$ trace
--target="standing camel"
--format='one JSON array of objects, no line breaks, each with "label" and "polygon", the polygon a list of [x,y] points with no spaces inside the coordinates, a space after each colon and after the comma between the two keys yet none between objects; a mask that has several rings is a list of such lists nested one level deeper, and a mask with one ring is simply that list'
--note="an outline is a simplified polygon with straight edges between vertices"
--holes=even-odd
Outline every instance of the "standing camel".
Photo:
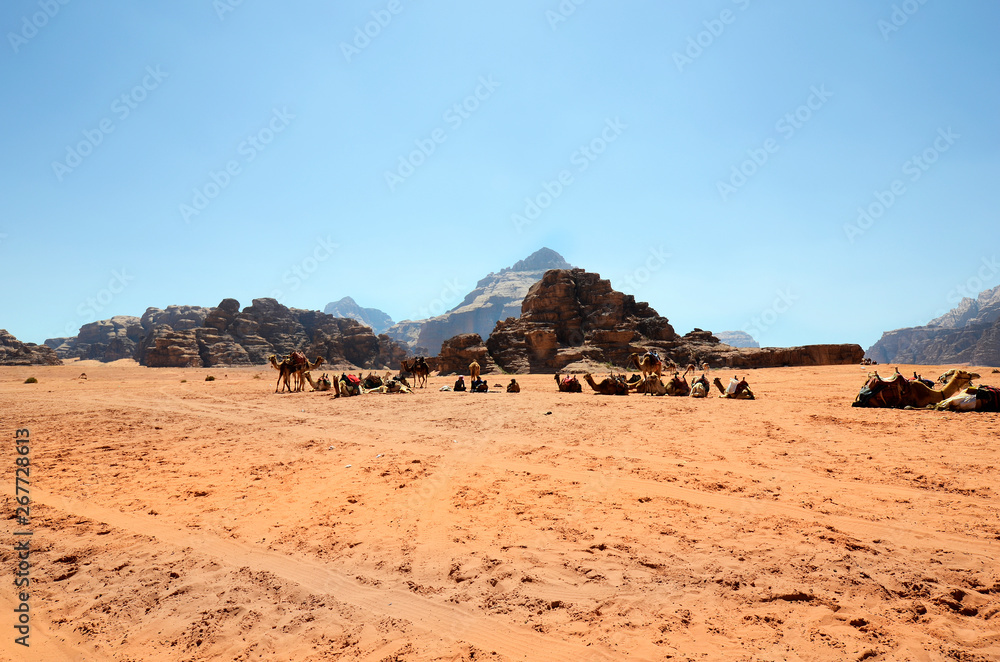
[{"label": "standing camel", "polygon": [[481,367],[479,363],[474,360],[469,364],[470,376],[470,381],[474,381],[480,378]]},{"label": "standing camel", "polygon": [[413,373],[415,380],[415,386],[420,387],[426,387],[427,378],[430,371],[429,367],[421,356],[411,361],[401,360],[400,377],[406,372]]},{"label": "standing camel", "polygon": [[663,364],[657,355],[650,352],[643,354],[633,353],[629,355],[627,365],[634,366],[641,371],[643,380],[650,374],[655,374],[658,378],[662,377],[662,370]]},{"label": "standing camel", "polygon": [[283,359],[279,364],[275,355],[270,355],[268,358],[270,365],[275,369],[279,371],[278,381],[276,383],[276,388],[275,393],[278,393],[278,388],[283,382],[284,388],[291,392],[293,391],[289,383],[289,379],[292,373],[292,367],[290,361],[287,359]]}]

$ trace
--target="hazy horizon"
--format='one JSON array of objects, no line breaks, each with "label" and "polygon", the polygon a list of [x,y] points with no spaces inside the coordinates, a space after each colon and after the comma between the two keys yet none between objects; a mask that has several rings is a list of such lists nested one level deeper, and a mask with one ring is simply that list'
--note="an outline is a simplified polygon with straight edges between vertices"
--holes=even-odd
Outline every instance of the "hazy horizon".
[{"label": "hazy horizon", "polygon": [[1000,4],[981,0],[952,5],[916,0],[828,5],[725,0],[681,6],[639,1],[626,6],[573,0],[474,5],[387,0],[341,5],[304,1],[275,6],[226,0],[181,6],[153,3],[95,6],[61,0],[16,0],[0,8],[6,94],[0,255],[6,270],[0,301],[0,326],[27,343],[73,334],[88,322],[175,304],[213,306],[231,296],[247,307],[253,298],[273,296],[287,306],[320,310],[346,295],[401,322],[440,305],[450,310],[481,279],[546,246],[654,308],[678,330],[747,331],[765,347],[854,342],[867,349],[886,331],[925,323],[999,282],[997,211],[992,188],[1000,172]]}]

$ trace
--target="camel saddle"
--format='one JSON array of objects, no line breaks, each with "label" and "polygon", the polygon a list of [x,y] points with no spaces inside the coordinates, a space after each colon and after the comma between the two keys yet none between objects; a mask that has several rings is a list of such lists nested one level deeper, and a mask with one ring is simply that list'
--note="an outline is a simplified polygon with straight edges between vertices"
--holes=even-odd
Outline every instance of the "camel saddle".
[{"label": "camel saddle", "polygon": [[870,377],[869,381],[863,386],[851,407],[867,407],[870,400],[876,395],[884,390],[889,386],[897,383],[898,380],[902,380],[902,384],[904,388],[908,386],[910,382],[900,374],[896,373],[889,379],[884,379],[876,373]]},{"label": "camel saddle", "polygon": [[982,412],[1000,412],[1000,389],[989,386],[979,386],[976,390],[976,400],[982,403],[977,409]]},{"label": "camel saddle", "polygon": [[290,356],[290,361],[292,365],[296,367],[306,365],[308,365],[308,360],[306,356],[303,352],[297,351],[293,351]]}]

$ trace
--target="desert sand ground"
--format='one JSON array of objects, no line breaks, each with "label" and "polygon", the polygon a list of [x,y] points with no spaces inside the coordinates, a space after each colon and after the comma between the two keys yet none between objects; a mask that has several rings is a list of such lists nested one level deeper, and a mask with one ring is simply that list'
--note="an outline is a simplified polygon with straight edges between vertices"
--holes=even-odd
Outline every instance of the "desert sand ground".
[{"label": "desert sand ground", "polygon": [[[0,659],[156,661],[205,660],[699,660],[1000,660],[1000,414],[851,409],[867,370],[858,366],[749,370],[757,401],[558,393],[551,375],[521,376],[521,394],[440,392],[453,378],[431,377],[428,388],[412,395],[373,395],[335,400],[327,393],[273,394],[276,372],[270,369],[160,369],[78,362],[59,367],[0,368],[0,419],[5,441],[3,497],[6,526],[0,559],[5,577],[14,574],[14,430],[29,427],[31,435],[31,648],[15,646],[14,587],[0,591]],[[1000,385],[1000,375],[981,367],[982,383]],[[945,368],[901,366],[934,377]]]}]

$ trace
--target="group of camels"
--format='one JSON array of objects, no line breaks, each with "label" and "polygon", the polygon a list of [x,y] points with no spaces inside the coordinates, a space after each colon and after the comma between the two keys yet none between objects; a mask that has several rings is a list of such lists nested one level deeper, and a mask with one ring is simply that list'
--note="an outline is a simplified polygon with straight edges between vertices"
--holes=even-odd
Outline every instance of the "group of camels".
[{"label": "group of camels", "polygon": [[[682,375],[677,365],[671,361],[668,365],[675,371],[673,375],[665,384],[662,378],[662,372],[665,364],[658,355],[651,351],[644,354],[634,353],[628,356],[628,366],[636,368],[642,373],[627,380],[623,375],[612,375],[598,383],[589,372],[582,376],[592,390],[602,395],[627,395],[632,392],[661,396],[689,396],[699,398],[707,397],[710,391],[708,376],[711,367],[706,363],[702,364],[702,374],[695,378],[689,386],[687,379],[687,374],[698,372],[695,364],[689,364]],[[717,376],[713,381],[723,398],[734,399],[756,399],[745,379],[733,378],[725,388]],[[576,376],[568,376],[564,378],[559,373],[554,377],[560,392],[582,392],[582,387]]]},{"label": "group of camels", "polygon": [[858,407],[921,409],[961,411],[983,411],[1000,412],[1000,389],[988,386],[972,386],[972,380],[980,378],[979,374],[960,369],[951,369],[937,378],[942,388],[934,388],[934,383],[914,375],[913,379],[904,377],[896,368],[894,374],[887,379],[882,378],[876,371],[871,374],[851,406]]}]

